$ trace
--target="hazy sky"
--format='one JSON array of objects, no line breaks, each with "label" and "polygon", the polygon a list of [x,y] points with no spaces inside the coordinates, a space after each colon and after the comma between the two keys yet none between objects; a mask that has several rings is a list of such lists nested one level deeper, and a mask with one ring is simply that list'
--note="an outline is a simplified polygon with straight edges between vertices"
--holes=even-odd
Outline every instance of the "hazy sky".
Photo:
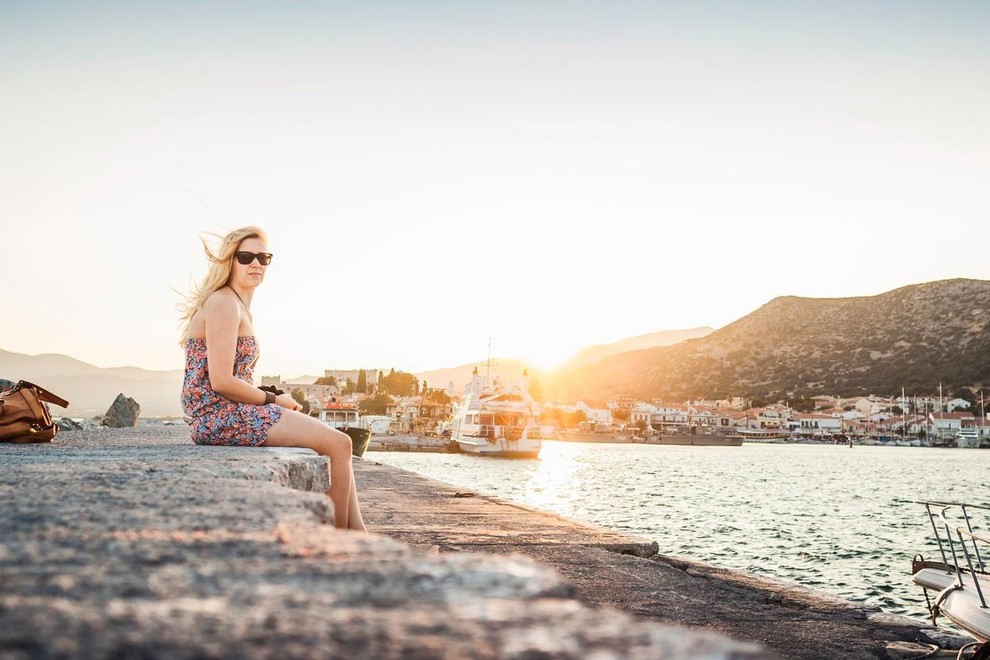
[{"label": "hazy sky", "polygon": [[258,374],[317,374],[328,368],[379,367],[419,372],[484,359],[490,338],[494,354],[549,366],[589,343],[603,343],[653,331],[728,324],[780,295],[835,297],[876,294],[909,284],[954,277],[990,279],[990,2],[840,2],[365,2],[65,3],[0,2],[0,348],[23,353],[65,353],[103,367],[182,368],[176,294],[206,272],[198,236],[255,223],[268,231],[275,258],[252,307],[263,352]]}]

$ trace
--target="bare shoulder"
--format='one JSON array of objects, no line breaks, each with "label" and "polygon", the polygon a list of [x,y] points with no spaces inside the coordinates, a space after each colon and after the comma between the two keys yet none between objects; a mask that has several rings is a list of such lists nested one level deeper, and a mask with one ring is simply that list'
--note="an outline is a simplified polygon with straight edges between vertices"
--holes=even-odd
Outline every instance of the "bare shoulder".
[{"label": "bare shoulder", "polygon": [[238,303],[233,292],[228,287],[224,287],[212,293],[206,300],[203,305],[202,309],[206,317],[214,317],[218,315],[239,317],[239,310]]},{"label": "bare shoulder", "polygon": [[203,305],[204,308],[222,309],[229,307],[236,307],[237,304],[235,294],[229,288],[225,286],[213,292],[206,300]]}]

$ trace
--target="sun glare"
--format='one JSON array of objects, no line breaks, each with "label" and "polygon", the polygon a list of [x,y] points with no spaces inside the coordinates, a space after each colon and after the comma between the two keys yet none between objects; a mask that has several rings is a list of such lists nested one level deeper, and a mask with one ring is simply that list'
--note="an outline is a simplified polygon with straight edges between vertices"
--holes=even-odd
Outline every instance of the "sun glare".
[{"label": "sun glare", "polygon": [[540,453],[538,469],[531,475],[526,487],[531,502],[539,507],[571,500],[576,492],[581,492],[573,482],[574,464],[579,447],[568,443],[550,442],[544,444]]},{"label": "sun glare", "polygon": [[539,370],[546,372],[551,371],[561,366],[576,354],[580,349],[568,341],[555,338],[548,338],[542,341],[532,343],[532,347],[525,351],[520,351],[525,362]]}]

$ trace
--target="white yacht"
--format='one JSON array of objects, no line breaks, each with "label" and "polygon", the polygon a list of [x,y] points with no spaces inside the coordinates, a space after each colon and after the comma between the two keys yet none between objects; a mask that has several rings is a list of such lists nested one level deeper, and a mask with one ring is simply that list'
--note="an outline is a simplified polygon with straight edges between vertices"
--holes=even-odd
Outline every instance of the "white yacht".
[{"label": "white yacht", "polygon": [[528,385],[525,376],[521,384],[503,384],[497,376],[491,383],[487,376],[480,376],[476,368],[461,400],[454,412],[451,427],[451,438],[458,443],[461,452],[486,456],[520,458],[535,458],[540,454],[543,439],[553,439],[553,428],[540,424],[540,407],[528,392]]},{"label": "white yacht", "polygon": [[978,430],[973,427],[961,428],[956,434],[955,438],[956,448],[979,448],[981,443]]}]

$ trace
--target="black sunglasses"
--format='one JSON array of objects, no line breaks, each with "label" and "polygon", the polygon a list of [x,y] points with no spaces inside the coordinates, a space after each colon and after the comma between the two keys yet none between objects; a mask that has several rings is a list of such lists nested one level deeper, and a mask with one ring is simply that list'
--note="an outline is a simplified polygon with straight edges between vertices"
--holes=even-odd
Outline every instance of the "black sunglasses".
[{"label": "black sunglasses", "polygon": [[272,253],[256,253],[245,251],[237,251],[235,254],[237,261],[242,265],[249,265],[256,258],[261,265],[266,266],[270,264],[273,256]]}]

